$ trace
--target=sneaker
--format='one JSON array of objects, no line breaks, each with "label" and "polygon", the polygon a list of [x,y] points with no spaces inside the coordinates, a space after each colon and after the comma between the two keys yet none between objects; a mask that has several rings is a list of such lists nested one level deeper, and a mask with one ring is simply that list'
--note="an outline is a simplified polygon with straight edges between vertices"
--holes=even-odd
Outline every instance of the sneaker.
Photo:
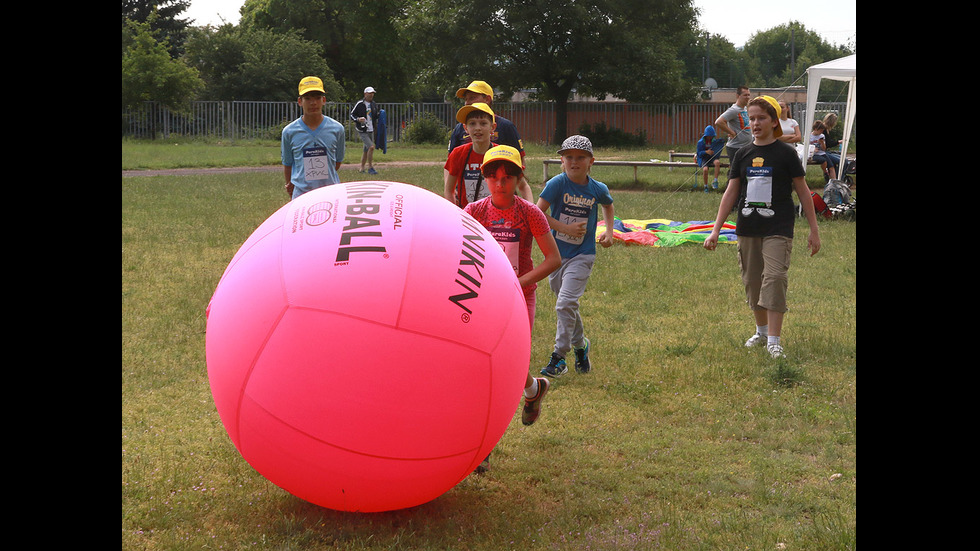
[{"label": "sneaker", "polygon": [[770,343],[772,344],[767,344],[767,350],[773,359],[784,358],[786,357],[782,347],[780,344]]},{"label": "sneaker", "polygon": [[368,173],[374,175],[378,174],[378,173],[373,167],[368,169]]},{"label": "sneaker", "polygon": [[712,183],[712,189],[717,190],[718,188],[718,182],[719,181],[715,180]]},{"label": "sneaker", "polygon": [[564,358],[553,352],[548,365],[540,371],[541,374],[549,377],[556,378],[566,373],[567,371],[567,366]]},{"label": "sneaker", "polygon": [[764,345],[767,343],[767,336],[756,333],[748,339],[745,343],[745,347],[750,347]]},{"label": "sneaker", "polygon": [[585,346],[581,348],[575,348],[574,352],[576,357],[575,368],[578,373],[589,373],[591,366],[588,356],[590,346],[590,342],[586,337],[585,342]]},{"label": "sneaker", "polygon": [[480,474],[484,473],[489,470],[489,454],[476,468],[474,471],[475,474]]},{"label": "sneaker", "polygon": [[705,193],[710,193],[710,189],[708,185],[705,185],[704,190]]},{"label": "sneaker", "polygon": [[526,397],[522,413],[522,423],[527,426],[532,425],[539,416],[541,407],[541,401],[549,389],[550,385],[550,380],[543,378],[536,378],[538,385],[538,391],[535,397],[530,399]]}]

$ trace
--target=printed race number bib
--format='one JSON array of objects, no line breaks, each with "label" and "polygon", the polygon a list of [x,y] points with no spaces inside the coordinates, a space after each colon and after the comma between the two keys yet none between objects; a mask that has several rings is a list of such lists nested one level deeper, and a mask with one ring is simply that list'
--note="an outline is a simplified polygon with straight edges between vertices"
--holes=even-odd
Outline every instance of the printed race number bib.
[{"label": "printed race number bib", "polygon": [[330,179],[329,164],[329,158],[326,153],[326,148],[322,147],[311,147],[303,150],[303,158],[305,179],[308,181],[317,181]]}]

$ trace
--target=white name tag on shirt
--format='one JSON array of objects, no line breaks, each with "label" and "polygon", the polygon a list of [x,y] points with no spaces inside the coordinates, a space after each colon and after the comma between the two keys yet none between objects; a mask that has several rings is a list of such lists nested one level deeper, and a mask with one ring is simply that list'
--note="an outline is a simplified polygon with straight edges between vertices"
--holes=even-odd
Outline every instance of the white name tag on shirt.
[{"label": "white name tag on shirt", "polygon": [[317,181],[330,179],[329,163],[329,159],[326,153],[326,148],[322,147],[311,147],[303,150],[304,175],[307,181]]}]

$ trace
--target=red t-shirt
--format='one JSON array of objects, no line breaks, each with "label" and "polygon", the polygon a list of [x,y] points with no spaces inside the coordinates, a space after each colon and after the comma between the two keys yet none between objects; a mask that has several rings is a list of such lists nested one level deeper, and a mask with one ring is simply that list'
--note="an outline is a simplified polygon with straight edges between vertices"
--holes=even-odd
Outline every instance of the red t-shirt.
[{"label": "red t-shirt", "polygon": [[[519,276],[529,272],[533,267],[531,252],[534,239],[550,231],[548,221],[544,213],[535,205],[520,197],[515,196],[515,204],[510,208],[502,210],[494,206],[490,197],[465,205],[464,210],[485,227],[494,237],[507,256],[515,270],[515,274]],[[531,292],[537,287],[535,283],[524,291]]]},{"label": "red t-shirt", "polygon": [[[457,205],[463,206],[489,196],[488,187],[482,176],[480,169],[485,154],[474,153],[471,142],[457,147],[450,152],[444,167],[456,179],[457,199]],[[465,199],[459,200],[460,183],[461,179],[465,187]],[[491,142],[491,147],[498,145]]]}]

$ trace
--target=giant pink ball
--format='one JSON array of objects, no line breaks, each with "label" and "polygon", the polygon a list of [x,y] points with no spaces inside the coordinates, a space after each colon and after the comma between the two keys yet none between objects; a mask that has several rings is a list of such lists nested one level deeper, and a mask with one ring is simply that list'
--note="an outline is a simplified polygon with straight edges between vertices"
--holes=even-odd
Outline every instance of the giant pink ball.
[{"label": "giant pink ball", "polygon": [[238,250],[219,281],[207,310],[206,358],[209,381],[217,410],[232,442],[246,461],[265,478],[297,497],[333,510],[371,512],[408,508],[431,501],[456,486],[490,453],[505,431],[519,403],[530,356],[530,332],[526,305],[515,275],[502,250],[482,226],[451,203],[427,190],[402,183],[370,181],[345,183],[317,189],[292,200],[263,222]]}]

